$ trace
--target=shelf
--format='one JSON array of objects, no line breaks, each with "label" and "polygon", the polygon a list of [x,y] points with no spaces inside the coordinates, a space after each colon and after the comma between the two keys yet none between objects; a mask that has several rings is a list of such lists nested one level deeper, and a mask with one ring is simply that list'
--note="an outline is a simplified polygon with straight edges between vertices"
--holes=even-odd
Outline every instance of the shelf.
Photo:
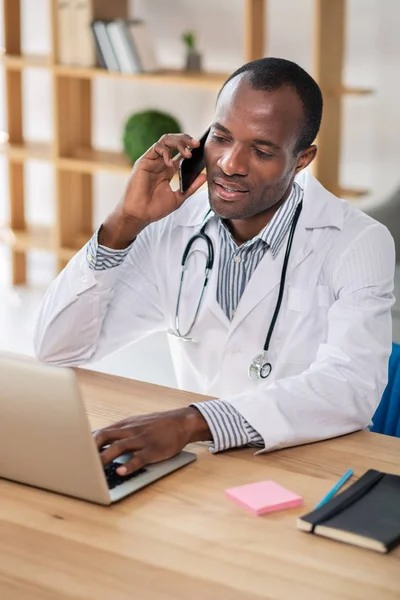
[{"label": "shelf", "polygon": [[73,152],[72,156],[68,157],[60,157],[57,161],[59,168],[72,171],[86,173],[92,173],[104,170],[120,172],[125,174],[129,174],[133,167],[122,153],[96,150],[89,148],[79,148]]},{"label": "shelf", "polygon": [[356,96],[360,96],[371,95],[375,93],[375,90],[367,88],[360,88],[343,86],[336,88],[328,88],[322,90],[324,96],[331,96],[340,97],[345,95]]},{"label": "shelf", "polygon": [[6,226],[0,227],[0,242],[9,246],[14,250],[25,252],[31,250],[38,250],[56,253],[59,258],[63,260],[70,260],[75,253],[87,242],[88,237],[81,235],[75,248],[57,248],[54,236],[54,230],[50,227],[38,226],[34,226],[28,226],[26,230],[13,230]]},{"label": "shelf", "polygon": [[7,68],[11,70],[21,70],[24,68],[50,68],[57,74],[61,76],[82,79],[90,79],[99,77],[125,80],[138,81],[142,83],[171,84],[211,88],[217,88],[221,86],[229,75],[228,73],[192,72],[187,72],[183,70],[165,69],[155,73],[147,73],[129,74],[109,71],[95,67],[85,67],[61,65],[54,65],[49,57],[44,55],[13,55],[4,53],[0,58],[1,63]]},{"label": "shelf", "polygon": [[181,70],[172,70],[168,69],[162,70],[156,73],[148,73],[128,74],[108,71],[104,69],[67,66],[63,65],[57,65],[53,67],[56,74],[67,77],[86,79],[90,79],[98,77],[113,78],[123,80],[136,81],[141,83],[166,84],[170,85],[172,84],[210,88],[218,88],[222,85],[229,75],[225,73],[192,72],[188,72]]},{"label": "shelf", "polygon": [[370,190],[364,189],[341,188],[340,188],[337,195],[341,198],[350,199],[356,199],[366,195],[370,193]]},{"label": "shelf", "polygon": [[16,250],[25,251],[31,249],[49,251],[54,250],[55,246],[52,239],[52,231],[50,228],[41,226],[30,226],[25,230],[13,230],[10,228],[5,226],[0,229],[0,241],[8,245]]},{"label": "shelf", "polygon": [[51,63],[50,58],[44,55],[13,55],[3,54],[0,58],[2,64],[7,68],[13,70],[20,70],[24,68],[47,68],[51,67]]},{"label": "shelf", "polygon": [[12,160],[21,162],[27,159],[50,161],[53,159],[53,152],[51,144],[38,142],[25,142],[21,144],[16,144],[4,143],[0,144],[0,154],[5,154]]},{"label": "shelf", "polygon": [[51,144],[27,142],[23,144],[18,144],[0,143],[0,154],[6,154],[8,158],[16,162],[22,162],[28,159],[34,160],[53,161],[56,167],[62,170],[67,171],[93,174],[101,171],[114,172],[129,175],[132,169],[132,165],[122,152],[118,152],[97,150],[89,148],[79,148],[74,151],[71,156],[59,157],[54,157]]},{"label": "shelf", "polygon": [[371,95],[375,93],[375,90],[366,88],[365,88],[364,88],[343,87],[340,91],[342,95],[362,96],[367,95]]},{"label": "shelf", "polygon": [[[91,174],[103,171],[120,173],[125,175],[129,175],[133,167],[123,153],[97,150],[89,148],[80,148],[75,150],[72,156],[68,157],[61,157],[57,159],[57,165],[61,170]],[[173,189],[178,189],[179,185],[178,175],[175,175],[171,181]],[[82,245],[87,241],[85,240]]]}]

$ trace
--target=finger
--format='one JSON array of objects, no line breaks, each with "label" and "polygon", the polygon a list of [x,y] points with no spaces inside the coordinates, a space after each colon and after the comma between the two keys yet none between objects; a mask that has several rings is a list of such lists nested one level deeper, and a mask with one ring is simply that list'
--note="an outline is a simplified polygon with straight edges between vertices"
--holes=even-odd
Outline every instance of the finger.
[{"label": "finger", "polygon": [[118,440],[114,442],[99,454],[103,465],[104,466],[108,464],[123,454],[135,452],[143,448],[144,441],[141,436],[131,436],[133,437]]},{"label": "finger", "polygon": [[179,207],[186,199],[197,191],[207,181],[207,177],[206,173],[200,173],[199,175],[191,185],[186,192],[183,193],[179,191],[175,192],[175,193]]},{"label": "finger", "polygon": [[181,142],[178,143],[173,145],[168,145],[168,143],[164,144],[173,150],[178,150],[178,154],[176,154],[173,158],[173,163],[179,162],[182,158],[184,158],[188,159],[192,157],[192,148],[189,146]]},{"label": "finger", "polygon": [[[155,148],[158,155],[161,153],[158,151],[158,147],[162,148],[163,155],[166,155],[165,148],[167,148],[168,161],[169,162],[165,161],[168,167],[175,166],[177,160],[184,158],[189,159],[192,155],[192,149],[182,143],[170,143],[170,145],[164,144],[163,145],[157,144]],[[172,158],[172,152],[178,150],[178,154]]]},{"label": "finger", "polygon": [[[181,153],[182,157],[189,158],[191,155],[191,148],[195,148],[199,145],[199,141],[186,134],[166,134],[160,138],[160,140],[155,144],[145,153],[144,157],[152,159],[158,159],[161,153],[156,150],[161,146],[173,150],[177,150]],[[169,162],[167,166],[172,166]]]},{"label": "finger", "polygon": [[162,157],[163,158],[166,165],[166,166],[171,167],[173,166],[171,149],[166,147],[165,145],[158,143],[154,145],[154,151],[158,157]]},{"label": "finger", "polygon": [[198,140],[187,134],[166,134],[160,138],[159,142],[169,147],[177,147],[177,145],[181,145],[184,147],[195,148],[200,144],[199,140]]},{"label": "finger", "polygon": [[131,459],[123,465],[117,468],[117,473],[122,476],[130,474],[144,467],[151,463],[150,458],[148,454],[145,450],[136,452]]},{"label": "finger", "polygon": [[118,427],[112,426],[107,428],[101,429],[96,431],[93,436],[98,449],[100,450],[102,447],[119,439],[123,439],[132,436],[132,429],[127,427]]}]

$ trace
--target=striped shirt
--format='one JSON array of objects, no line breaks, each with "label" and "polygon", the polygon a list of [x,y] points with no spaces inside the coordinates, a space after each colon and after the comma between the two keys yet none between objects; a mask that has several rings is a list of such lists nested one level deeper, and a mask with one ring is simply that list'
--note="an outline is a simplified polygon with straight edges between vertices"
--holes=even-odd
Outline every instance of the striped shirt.
[{"label": "striped shirt", "polygon": [[223,310],[231,321],[245,289],[256,268],[269,248],[275,258],[280,249],[291,224],[296,208],[302,197],[302,190],[298,184],[294,183],[291,194],[287,200],[278,210],[266,227],[255,237],[239,246],[235,242],[225,224],[218,218],[219,235],[221,239],[219,267],[219,276],[217,288],[217,300]]},{"label": "striped shirt", "polygon": [[[209,219],[217,219],[220,242],[220,252],[217,288],[217,300],[227,317],[232,320],[242,295],[252,275],[267,251],[270,250],[275,258],[278,253],[290,228],[297,205],[302,200],[303,192],[298,184],[294,183],[289,198],[278,210],[268,224],[257,236],[238,247],[226,225],[215,215],[211,215]],[[208,425],[212,435],[213,443],[210,449],[213,453],[234,447],[244,446],[263,447],[263,439],[253,427],[244,419],[240,413],[227,402],[219,399],[193,404],[201,413]],[[125,249],[119,250],[110,249],[98,244],[98,230],[88,243],[86,257],[90,268],[96,270],[104,270],[118,266],[124,261],[134,242]]]}]

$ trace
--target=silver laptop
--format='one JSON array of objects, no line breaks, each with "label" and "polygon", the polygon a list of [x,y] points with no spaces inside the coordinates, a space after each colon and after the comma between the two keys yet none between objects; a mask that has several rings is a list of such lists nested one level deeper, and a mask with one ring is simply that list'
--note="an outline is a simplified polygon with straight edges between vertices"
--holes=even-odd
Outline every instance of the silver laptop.
[{"label": "silver laptop", "polygon": [[[109,473],[107,478],[96,447],[79,390],[77,379],[73,370],[39,364],[31,360],[18,357],[0,356],[0,477],[93,502],[106,505],[116,502],[195,460],[197,455],[183,451],[171,459],[149,466],[128,480]],[[130,457],[126,455],[116,460],[121,463]],[[108,471],[115,470],[116,466],[112,464]]]}]

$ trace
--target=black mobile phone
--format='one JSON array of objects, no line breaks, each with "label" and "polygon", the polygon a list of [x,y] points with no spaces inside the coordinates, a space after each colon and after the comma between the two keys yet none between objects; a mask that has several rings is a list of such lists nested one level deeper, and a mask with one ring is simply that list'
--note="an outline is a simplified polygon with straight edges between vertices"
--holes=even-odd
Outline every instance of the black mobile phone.
[{"label": "black mobile phone", "polygon": [[209,127],[204,134],[199,139],[200,145],[197,147],[192,149],[192,154],[191,158],[182,158],[179,164],[179,172],[180,192],[186,192],[205,167],[204,152],[204,146],[210,131]]}]

